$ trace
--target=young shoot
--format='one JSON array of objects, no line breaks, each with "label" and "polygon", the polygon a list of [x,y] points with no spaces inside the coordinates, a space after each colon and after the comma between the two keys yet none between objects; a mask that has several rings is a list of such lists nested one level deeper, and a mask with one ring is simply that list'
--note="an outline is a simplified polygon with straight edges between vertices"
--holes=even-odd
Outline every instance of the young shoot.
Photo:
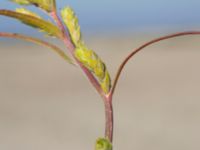
[{"label": "young shoot", "polygon": [[[66,48],[70,54],[70,56],[67,55],[64,50],[55,45],[43,40],[25,35],[22,35],[18,33],[6,33],[0,30],[0,37],[20,39],[47,47],[51,49],[67,62],[72,65],[79,66],[79,69],[82,70],[85,75],[88,79],[91,84],[96,90],[101,97],[104,103],[105,109],[105,133],[104,137],[97,138],[95,145],[95,150],[113,150],[113,108],[112,104],[114,92],[123,69],[129,60],[137,53],[143,49],[151,45],[164,40],[181,36],[192,35],[199,35],[200,31],[189,31],[171,34],[154,39],[146,43],[131,51],[131,52],[122,62],[112,82],[109,72],[104,61],[95,51],[88,47],[86,43],[84,42],[77,16],[74,11],[70,6],[63,7],[60,12],[57,9],[56,4],[56,0],[10,0],[10,1],[19,5],[20,7],[15,10],[0,9],[0,15],[9,17],[17,20],[24,24],[33,28],[41,32],[50,37],[53,37],[61,41],[65,44]],[[52,22],[43,18],[38,14],[31,11],[25,7],[31,5],[43,10],[46,14],[50,16],[54,22]]]}]

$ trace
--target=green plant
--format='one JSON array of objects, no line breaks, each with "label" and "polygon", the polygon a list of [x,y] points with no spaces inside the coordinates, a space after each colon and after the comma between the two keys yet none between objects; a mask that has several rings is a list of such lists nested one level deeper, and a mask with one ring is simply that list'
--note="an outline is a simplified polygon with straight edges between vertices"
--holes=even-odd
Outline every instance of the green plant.
[{"label": "green plant", "polygon": [[112,101],[115,90],[120,76],[124,67],[131,58],[138,52],[150,45],[163,40],[180,36],[200,34],[200,31],[193,31],[177,33],[161,37],[148,42],[136,49],[127,56],[121,64],[118,70],[113,82],[112,82],[108,71],[105,64],[99,56],[92,50],[87,47],[84,42],[81,35],[80,27],[78,23],[78,19],[73,11],[70,7],[66,7],[62,9],[60,18],[56,8],[56,4],[55,0],[10,0],[16,3],[22,5],[34,5],[39,8],[45,11],[55,22],[47,21],[38,15],[24,8],[20,8],[15,11],[5,10],[0,10],[0,15],[2,15],[14,18],[29,26],[36,28],[43,32],[49,36],[54,37],[64,42],[69,51],[72,56],[68,56],[63,50],[56,46],[52,44],[42,40],[35,38],[19,34],[11,33],[0,32],[0,37],[15,38],[24,40],[28,41],[48,47],[52,49],[65,60],[72,65],[79,66],[81,70],[85,73],[91,83],[97,91],[102,98],[105,106],[106,121],[105,126],[105,137],[97,139],[95,147],[96,150],[112,150],[113,132],[113,114]]}]

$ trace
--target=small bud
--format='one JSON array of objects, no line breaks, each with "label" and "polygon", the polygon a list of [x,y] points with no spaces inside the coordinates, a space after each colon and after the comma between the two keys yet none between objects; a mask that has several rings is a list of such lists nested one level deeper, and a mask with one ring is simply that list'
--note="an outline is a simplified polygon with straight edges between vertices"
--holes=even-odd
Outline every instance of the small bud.
[{"label": "small bud", "polygon": [[110,141],[104,138],[100,138],[98,139],[97,139],[95,147],[95,150],[112,150],[112,144],[109,142]]},{"label": "small bud", "polygon": [[105,76],[102,82],[101,83],[101,87],[105,93],[109,93],[111,86],[111,81],[110,76],[107,70],[105,73]]},{"label": "small bud", "polygon": [[90,68],[91,71],[91,65],[90,67],[91,62],[90,62],[92,57],[92,53],[94,53],[90,50],[88,50],[84,47],[78,47],[75,51],[75,56],[85,67]]},{"label": "small bud", "polygon": [[97,57],[97,62],[95,67],[94,68],[94,73],[97,75],[95,76],[99,76],[97,77],[102,81],[104,79],[105,75],[105,66],[103,62],[98,58]]}]

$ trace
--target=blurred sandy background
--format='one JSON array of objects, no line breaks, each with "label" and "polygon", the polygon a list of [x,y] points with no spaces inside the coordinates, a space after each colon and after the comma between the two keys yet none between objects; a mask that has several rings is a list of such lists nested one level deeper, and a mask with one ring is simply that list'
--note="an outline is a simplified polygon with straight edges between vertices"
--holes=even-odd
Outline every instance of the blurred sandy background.
[{"label": "blurred sandy background", "polygon": [[[100,98],[77,68],[69,65],[50,50],[33,44],[10,40],[8,41],[0,40],[0,150],[7,150],[90,150],[94,149],[94,142],[97,137],[103,136],[104,130],[104,113],[103,104]],[[200,39],[197,35],[192,37],[184,37],[166,41],[150,47],[146,49],[129,62],[125,69],[116,91],[114,98],[115,120],[114,145],[116,150],[195,150],[200,149],[199,141],[200,137],[200,72],[199,68],[200,60]],[[159,35],[116,35],[110,36],[94,36],[86,40],[89,46],[97,51],[100,56],[104,59],[113,77],[117,67],[125,56],[135,47]]]}]

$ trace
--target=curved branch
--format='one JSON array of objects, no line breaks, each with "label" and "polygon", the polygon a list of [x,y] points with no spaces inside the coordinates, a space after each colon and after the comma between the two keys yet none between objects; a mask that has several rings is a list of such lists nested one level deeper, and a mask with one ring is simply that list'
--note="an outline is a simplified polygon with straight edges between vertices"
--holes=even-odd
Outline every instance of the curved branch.
[{"label": "curved branch", "polygon": [[53,50],[60,56],[69,63],[74,65],[74,64],[71,58],[64,53],[61,49],[54,45],[49,43],[36,38],[31,37],[19,34],[14,33],[10,33],[0,32],[0,37],[4,37],[9,38],[19,39],[27,41],[40,45],[45,46],[52,49]]},{"label": "curved branch", "polygon": [[106,96],[99,83],[92,73],[91,74],[90,70],[85,67],[81,62],[77,60],[74,54],[75,48],[75,46],[71,40],[71,38],[69,36],[68,30],[65,26],[57,13],[58,12],[54,9],[51,13],[52,19],[53,17],[57,24],[57,25],[61,30],[62,31],[64,36],[61,39],[65,44],[75,61],[80,67],[87,77],[91,83],[103,99],[107,98],[106,97]]},{"label": "curved branch", "polygon": [[114,80],[112,88],[110,93],[111,97],[113,95],[117,85],[118,81],[123,69],[129,60],[137,53],[148,46],[149,46],[155,43],[159,42],[163,40],[167,40],[168,39],[177,37],[181,36],[192,35],[199,35],[200,33],[200,31],[189,31],[187,32],[182,32],[168,35],[160,37],[161,38],[157,38],[146,43],[136,49],[125,58],[125,59],[121,64],[118,70]]}]

